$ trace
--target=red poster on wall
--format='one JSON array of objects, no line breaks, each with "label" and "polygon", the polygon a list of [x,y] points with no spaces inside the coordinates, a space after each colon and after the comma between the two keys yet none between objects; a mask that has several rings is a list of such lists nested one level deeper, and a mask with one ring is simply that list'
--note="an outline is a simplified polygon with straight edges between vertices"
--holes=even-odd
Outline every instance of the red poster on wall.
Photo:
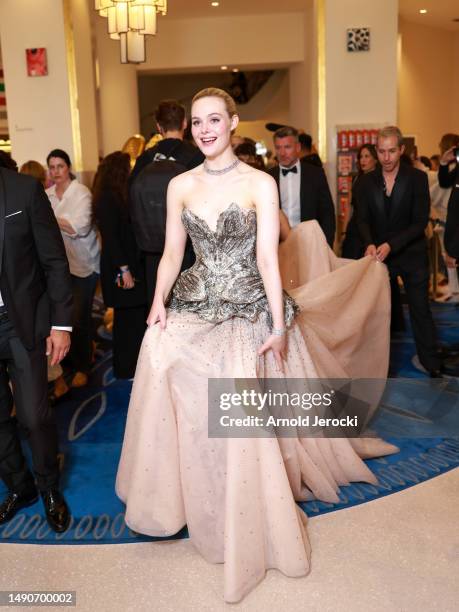
[{"label": "red poster on wall", "polygon": [[48,73],[47,61],[46,48],[32,48],[30,49],[26,49],[26,54],[27,72],[28,76],[46,76]]}]

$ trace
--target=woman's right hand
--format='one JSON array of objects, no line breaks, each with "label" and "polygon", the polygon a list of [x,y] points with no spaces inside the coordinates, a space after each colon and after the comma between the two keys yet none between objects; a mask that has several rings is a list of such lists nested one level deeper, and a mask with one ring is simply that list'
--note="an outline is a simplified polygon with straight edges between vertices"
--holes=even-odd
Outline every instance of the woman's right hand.
[{"label": "woman's right hand", "polygon": [[163,302],[159,301],[158,302],[154,301],[147,319],[147,323],[148,327],[152,326],[159,322],[160,327],[163,331],[166,327],[166,320],[167,316],[166,313],[166,309]]},{"label": "woman's right hand", "polygon": [[258,351],[258,357],[268,352],[266,351],[272,350],[278,369],[283,372],[283,359],[285,359],[285,351],[287,346],[285,334],[281,336],[275,334],[271,334]]}]

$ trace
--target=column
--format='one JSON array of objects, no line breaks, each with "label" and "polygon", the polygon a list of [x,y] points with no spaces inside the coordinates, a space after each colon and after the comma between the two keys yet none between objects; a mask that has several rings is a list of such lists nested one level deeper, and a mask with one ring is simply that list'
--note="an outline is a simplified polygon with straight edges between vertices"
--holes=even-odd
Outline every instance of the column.
[{"label": "column", "polygon": [[[316,0],[321,16],[318,21],[318,28],[322,28],[324,36],[323,50],[319,49],[318,68],[322,68],[322,79],[319,83],[319,91],[322,96],[319,100],[319,118],[321,109],[323,113],[323,118],[321,140],[322,152],[326,153],[327,169],[331,189],[334,197],[336,193],[336,127],[340,125],[365,124],[395,124],[397,120],[397,55],[398,33],[398,0]],[[370,51],[348,52],[346,43],[347,29],[370,27]]]},{"label": "column", "polygon": [[[86,0],[3,0],[0,4],[0,35],[5,83],[8,93],[8,120],[13,156],[19,164],[32,158],[44,164],[48,152],[54,148],[64,149],[71,157],[74,169],[89,181],[97,166],[98,156],[94,76],[89,6]],[[25,50],[29,48],[46,48],[47,74],[43,76],[28,76]]]}]

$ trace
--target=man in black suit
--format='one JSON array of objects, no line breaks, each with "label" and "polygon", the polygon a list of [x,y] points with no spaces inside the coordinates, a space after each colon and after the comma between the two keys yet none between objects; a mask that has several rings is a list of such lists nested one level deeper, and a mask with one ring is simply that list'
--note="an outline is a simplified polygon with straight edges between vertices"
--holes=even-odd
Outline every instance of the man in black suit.
[{"label": "man in black suit", "polygon": [[399,162],[404,150],[402,134],[397,127],[386,127],[378,133],[377,152],[381,167],[361,177],[357,194],[357,225],[366,250],[364,255],[370,255],[387,264],[392,284],[396,283],[398,275],[402,278],[407,298],[414,337],[420,362],[433,378],[441,376],[441,364],[437,349],[435,329],[428,298],[429,264],[425,231],[428,221],[430,206],[429,186],[426,173]]},{"label": "man in black suit", "polygon": [[274,147],[279,166],[271,169],[269,173],[274,177],[278,186],[280,198],[280,204],[289,221],[291,228],[304,221],[315,219],[319,222],[329,245],[333,247],[336,223],[334,206],[325,174],[322,168],[308,163],[301,163],[300,158],[301,149],[298,132],[294,127],[284,126],[277,130],[274,135]]},{"label": "man in black suit", "polygon": [[[34,179],[0,167],[0,476],[8,488],[7,496],[0,506],[0,524],[7,523],[21,508],[34,504],[38,497],[38,490],[42,497],[49,526],[57,532],[65,531],[70,523],[70,514],[64,498],[59,491],[59,483],[57,431],[47,397],[47,354],[53,365],[58,363],[69,351],[72,314],[72,294],[69,270],[62,238],[48,199],[41,185]],[[21,427],[31,448],[35,480],[27,466],[21,447],[17,424]],[[16,419],[11,416],[14,400]]]}]

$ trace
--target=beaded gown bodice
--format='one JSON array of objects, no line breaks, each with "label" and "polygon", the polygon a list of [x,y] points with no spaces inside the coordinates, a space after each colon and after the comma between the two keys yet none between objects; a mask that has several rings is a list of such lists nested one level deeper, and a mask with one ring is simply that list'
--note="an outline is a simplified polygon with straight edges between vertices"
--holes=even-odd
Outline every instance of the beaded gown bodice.
[{"label": "beaded gown bodice", "polygon": [[[178,311],[194,312],[207,321],[217,323],[224,321],[232,317],[244,317],[254,322],[260,315],[266,316],[268,324],[271,324],[271,315],[262,279],[256,263],[257,222],[255,209],[242,208],[234,202],[219,215],[215,231],[211,229],[205,221],[187,208],[182,211],[182,221],[191,239],[196,256],[195,264],[180,275],[173,289],[169,308]],[[297,307],[293,299],[284,292],[284,313],[286,326],[290,325],[297,311]]]}]

